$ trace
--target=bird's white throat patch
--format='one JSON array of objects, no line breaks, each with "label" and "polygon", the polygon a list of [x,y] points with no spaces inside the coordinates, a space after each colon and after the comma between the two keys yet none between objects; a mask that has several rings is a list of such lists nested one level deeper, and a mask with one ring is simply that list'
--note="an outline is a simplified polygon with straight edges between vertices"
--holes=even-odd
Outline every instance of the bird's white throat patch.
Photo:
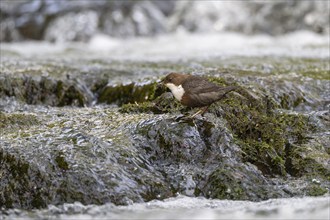
[{"label": "bird's white throat patch", "polygon": [[185,92],[183,87],[181,86],[183,85],[176,86],[176,85],[172,83],[168,83],[164,85],[169,88],[174,96],[178,101],[181,101],[182,97],[184,95],[184,91]]}]

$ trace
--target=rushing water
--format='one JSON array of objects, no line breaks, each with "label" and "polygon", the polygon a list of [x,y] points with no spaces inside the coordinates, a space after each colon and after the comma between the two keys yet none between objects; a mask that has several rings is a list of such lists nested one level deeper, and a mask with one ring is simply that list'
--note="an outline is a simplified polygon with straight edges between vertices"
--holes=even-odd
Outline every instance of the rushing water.
[{"label": "rushing water", "polygon": [[[113,39],[105,36],[96,36],[87,44],[76,43],[68,45],[31,42],[8,44],[1,44],[1,51],[9,57],[36,57],[40,60],[44,55],[48,59],[65,59],[93,57],[102,58],[102,60],[111,59],[117,59],[139,61],[173,60],[179,62],[186,59],[206,59],[219,56],[230,57],[238,56],[249,57],[274,56],[283,57],[301,57],[326,59],[330,57],[328,36],[324,36],[309,32],[299,32],[278,37],[262,36],[245,36],[232,33],[205,35],[188,35],[184,33],[154,38],[139,38],[128,40]],[[161,201],[155,200],[145,203],[135,203],[125,206],[118,206],[109,203],[102,205],[82,205],[81,203],[65,204],[57,206],[50,205],[45,209],[32,210],[26,211],[18,209],[2,209],[0,219],[137,219],[272,219],[330,219],[330,198],[328,194],[324,197],[310,197],[274,199],[260,202],[242,201],[220,200],[179,196]],[[199,63],[190,63],[191,68],[201,68]]]},{"label": "rushing water", "polygon": [[168,199],[164,201],[153,200],[147,203],[141,203],[124,206],[116,206],[112,204],[105,204],[100,206],[90,205],[85,206],[80,203],[68,204],[64,204],[60,206],[50,206],[46,209],[29,211],[24,211],[12,209],[5,212],[3,219],[57,219],[61,219],[65,220],[70,219],[74,220],[85,219],[93,219],[97,220],[102,219],[329,219],[330,215],[330,197],[313,197],[281,199],[272,199],[260,202],[221,200],[210,200],[203,198],[193,198],[182,196]]},{"label": "rushing water", "polygon": [[45,55],[52,56],[62,56],[80,58],[100,57],[104,59],[111,58],[129,60],[147,61],[154,60],[163,60],[167,61],[172,60],[184,60],[196,58],[210,58],[220,56],[228,57],[233,56],[281,56],[296,57],[325,58],[330,57],[329,46],[330,42],[329,37],[325,35],[319,35],[312,32],[302,31],[276,37],[264,35],[247,36],[235,33],[199,34],[187,34],[185,32],[151,38],[136,38],[123,40],[102,35],[96,35],[87,43],[56,44],[35,42],[13,43],[15,44],[1,43],[1,50],[17,52],[22,55],[36,57]]}]

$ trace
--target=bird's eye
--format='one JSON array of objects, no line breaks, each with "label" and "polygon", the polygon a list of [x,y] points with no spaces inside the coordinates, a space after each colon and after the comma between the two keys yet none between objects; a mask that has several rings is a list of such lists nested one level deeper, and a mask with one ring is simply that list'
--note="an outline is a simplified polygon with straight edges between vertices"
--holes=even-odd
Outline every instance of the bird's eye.
[{"label": "bird's eye", "polygon": [[170,83],[173,79],[173,77],[170,77],[169,79]]}]

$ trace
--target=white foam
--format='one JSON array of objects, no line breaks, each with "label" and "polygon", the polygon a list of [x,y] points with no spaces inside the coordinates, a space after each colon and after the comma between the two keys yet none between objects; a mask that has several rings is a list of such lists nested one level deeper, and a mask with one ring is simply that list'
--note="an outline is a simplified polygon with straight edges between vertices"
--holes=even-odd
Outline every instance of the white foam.
[{"label": "white foam", "polygon": [[178,32],[174,34],[162,35],[155,37],[142,37],[126,39],[121,39],[109,37],[105,35],[96,35],[87,43],[73,43],[54,44],[43,42],[1,43],[1,50],[10,50],[26,56],[43,56],[46,54],[50,56],[57,56],[94,57],[137,60],[171,60],[197,58],[207,58],[217,56],[280,56],[297,57],[326,58],[330,58],[330,41],[327,35],[321,35],[307,31],[300,31],[276,37],[265,35],[257,35],[249,36],[236,33],[225,32],[221,33],[194,34],[183,32]]},{"label": "white foam", "polygon": [[96,205],[83,205],[77,202],[72,204],[66,204],[59,206],[50,206],[46,209],[30,211],[25,211],[17,209],[11,210],[7,210],[7,214],[8,219],[33,219],[38,218],[57,219],[61,219],[65,220],[70,219],[80,220],[87,219],[172,219],[207,219],[211,220],[222,219],[262,219],[266,220],[275,219],[329,219],[330,211],[330,196],[320,197],[286,198],[274,199],[259,202],[224,200],[179,196],[174,198],[170,198],[163,201],[156,200],[146,203],[136,203],[126,206],[116,206],[110,203],[98,206]]}]

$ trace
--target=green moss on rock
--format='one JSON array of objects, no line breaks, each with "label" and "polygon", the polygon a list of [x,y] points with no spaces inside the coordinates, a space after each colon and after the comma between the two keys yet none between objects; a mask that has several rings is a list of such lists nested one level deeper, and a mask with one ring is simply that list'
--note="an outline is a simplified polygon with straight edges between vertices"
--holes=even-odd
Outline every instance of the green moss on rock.
[{"label": "green moss on rock", "polygon": [[162,95],[158,97],[154,100],[141,103],[130,103],[122,105],[119,111],[123,113],[152,113],[156,114],[172,112],[180,112],[188,109],[183,106],[176,100],[174,98],[172,94],[170,93],[163,93]]},{"label": "green moss on rock", "polygon": [[227,99],[216,106],[224,111],[212,110],[220,116],[220,115],[226,119],[235,135],[237,141],[244,153],[243,155],[244,161],[254,164],[265,174],[272,175],[286,175],[285,163],[287,156],[285,150],[286,142],[299,143],[304,143],[308,138],[306,137],[311,128],[306,117],[300,115],[284,113],[275,110],[275,106],[274,101],[267,97],[256,99],[246,95],[247,91],[241,90],[241,96],[233,94]]},{"label": "green moss on rock", "polygon": [[80,91],[74,86],[72,85],[64,91],[60,97],[59,100],[58,106],[60,106],[73,105],[82,107],[83,105],[87,103],[87,99],[86,101],[84,94]]},{"label": "green moss on rock", "polygon": [[157,88],[156,82],[152,83],[141,85],[135,83],[131,83],[126,85],[121,84],[121,85],[106,86],[100,93],[99,95],[98,102],[103,103],[113,104],[114,103],[120,105],[137,102],[138,103],[143,102],[154,99],[154,95]]},{"label": "green moss on rock", "polygon": [[31,114],[17,113],[6,113],[0,112],[0,128],[13,127],[17,127],[30,126],[38,124],[39,122],[37,118],[37,116]]},{"label": "green moss on rock", "polygon": [[229,172],[225,169],[219,169],[210,175],[208,184],[212,185],[211,186],[212,191],[210,196],[213,198],[221,199],[242,200],[247,200],[249,199],[243,186],[241,181],[239,180]]},{"label": "green moss on rock", "polygon": [[311,149],[307,146],[301,146],[292,144],[288,144],[286,151],[287,151],[287,156],[286,167],[290,174],[296,177],[306,176],[311,178],[318,177],[330,182],[330,169],[318,162],[319,158],[323,157],[323,159],[329,161],[330,159],[330,155],[323,153],[316,154],[312,152],[317,152],[317,149]]},{"label": "green moss on rock", "polygon": [[56,156],[55,161],[60,169],[64,170],[68,170],[69,169],[69,165],[67,161],[65,159],[65,155],[61,152]]},{"label": "green moss on rock", "polygon": [[327,193],[328,193],[328,189],[325,188],[321,186],[317,185],[312,185],[308,187],[307,188],[307,195],[310,196],[321,196]]},{"label": "green moss on rock", "polygon": [[241,200],[247,200],[258,201],[270,198],[275,198],[283,196],[282,192],[275,190],[269,184],[269,180],[266,179],[259,171],[249,164],[248,165],[240,163],[234,164],[223,161],[215,171],[211,173],[208,179],[207,184],[202,191],[206,192],[206,196],[212,198],[222,199]]},{"label": "green moss on rock", "polygon": [[141,103],[134,103],[123,104],[120,109],[119,111],[122,113],[138,113],[153,112],[154,106],[155,105],[151,102],[143,102]]},{"label": "green moss on rock", "polygon": [[[39,171],[36,171],[34,167],[24,160],[8,153],[0,149],[0,160],[2,163],[3,169],[1,174],[7,178],[6,182],[2,186],[0,194],[0,205],[7,208],[24,207],[29,209],[36,208],[43,208],[47,206],[47,198],[50,198],[49,192],[41,188],[46,189],[50,186],[50,182],[46,185]],[[39,188],[41,183],[44,187]],[[30,178],[34,179],[32,182]]]}]

